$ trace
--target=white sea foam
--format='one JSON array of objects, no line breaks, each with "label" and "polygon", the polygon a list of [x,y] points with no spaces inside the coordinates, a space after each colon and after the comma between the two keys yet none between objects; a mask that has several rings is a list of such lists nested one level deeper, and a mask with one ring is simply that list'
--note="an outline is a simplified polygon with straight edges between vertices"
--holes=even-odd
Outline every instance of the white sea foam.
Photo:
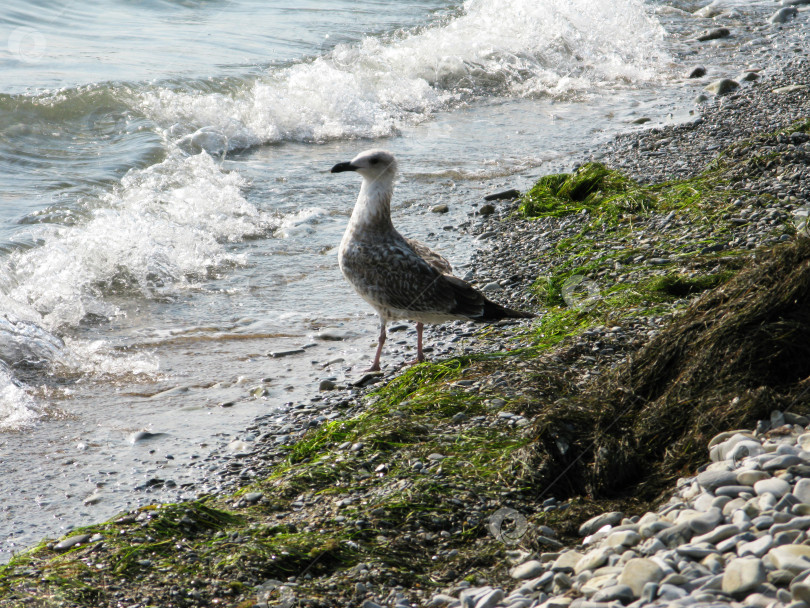
[{"label": "white sea foam", "polygon": [[5,270],[13,286],[7,294],[10,298],[31,307],[40,315],[45,328],[75,327],[88,316],[111,317],[119,311],[104,298],[112,292],[136,292],[146,297],[165,296],[192,285],[210,271],[225,264],[240,263],[242,258],[228,250],[227,243],[262,233],[275,227],[275,220],[252,205],[242,196],[243,180],[238,174],[224,172],[210,156],[203,153],[193,156],[173,155],[163,162],[145,169],[131,171],[113,191],[94,203],[88,221],[73,226],[39,225],[35,234],[38,246],[12,253]]},{"label": "white sea foam", "polygon": [[21,428],[30,424],[42,415],[40,407],[36,402],[20,385],[4,364],[0,360],[0,431],[4,431]]},{"label": "white sea foam", "polygon": [[639,0],[467,0],[460,15],[421,29],[384,38],[367,37],[355,45],[341,44],[322,57],[273,71],[235,91],[212,93],[208,83],[204,92],[177,91],[163,85],[141,94],[141,109],[166,130],[169,139],[188,141],[217,154],[224,147],[232,149],[285,140],[318,141],[339,138],[388,136],[396,133],[399,127],[424,120],[434,113],[483,96],[565,96],[621,83],[643,81],[659,77],[666,58],[662,48],[663,30]]},{"label": "white sea foam", "polygon": [[295,236],[303,236],[310,234],[316,230],[316,225],[326,213],[324,209],[312,207],[287,215],[281,220],[278,228],[274,234],[276,237],[289,238]]},{"label": "white sea foam", "polygon": [[[0,430],[14,430],[24,428],[43,415],[46,405],[40,398],[33,396],[37,391],[20,377],[29,379],[62,373],[74,376],[78,373],[115,377],[139,375],[154,376],[158,371],[158,363],[155,357],[148,353],[124,354],[112,352],[107,342],[101,340],[91,341],[67,338],[63,339],[43,327],[44,323],[34,310],[22,307],[5,296],[0,295],[3,312],[0,316]],[[12,309],[23,311],[25,318],[14,316]]]},{"label": "white sea foam", "polygon": [[158,361],[149,353],[119,354],[106,342],[81,340],[65,336],[89,317],[110,318],[120,313],[109,296],[166,297],[193,286],[221,267],[244,262],[228,243],[275,230],[279,222],[274,216],[260,211],[243,197],[244,181],[237,173],[226,172],[206,153],[189,156],[176,152],[162,162],[145,169],[130,171],[113,190],[87,206],[86,220],[72,225],[38,224],[26,228],[33,246],[16,250],[3,260],[0,276],[0,429],[21,428],[41,415],[32,388],[23,379],[48,373],[89,374],[96,376],[155,375],[158,371]]}]

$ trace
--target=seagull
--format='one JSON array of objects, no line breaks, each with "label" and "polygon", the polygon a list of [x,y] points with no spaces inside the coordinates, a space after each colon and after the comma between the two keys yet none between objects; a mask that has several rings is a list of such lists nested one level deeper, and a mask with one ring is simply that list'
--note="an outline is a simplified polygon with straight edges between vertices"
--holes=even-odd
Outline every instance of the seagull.
[{"label": "seagull", "polygon": [[349,162],[338,163],[330,169],[332,173],[351,171],[359,173],[363,179],[359,195],[339,248],[338,261],[343,275],[361,297],[375,309],[380,318],[380,330],[375,358],[369,371],[379,371],[381,352],[386,339],[386,323],[402,319],[415,322],[417,331],[417,359],[409,363],[423,362],[423,323],[441,323],[453,320],[491,322],[506,318],[533,318],[535,314],[510,309],[491,301],[465,281],[452,275],[452,267],[443,257],[417,241],[403,237],[393,226],[390,209],[397,166],[396,158],[387,150],[373,149],[361,153]]}]

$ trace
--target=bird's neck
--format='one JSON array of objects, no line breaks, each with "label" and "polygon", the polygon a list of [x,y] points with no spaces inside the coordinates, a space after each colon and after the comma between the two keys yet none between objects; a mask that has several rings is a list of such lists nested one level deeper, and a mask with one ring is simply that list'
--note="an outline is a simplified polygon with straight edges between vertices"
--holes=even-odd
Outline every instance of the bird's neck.
[{"label": "bird's neck", "polygon": [[393,192],[393,183],[388,180],[364,180],[349,223],[348,230],[354,232],[358,230],[377,232],[386,232],[394,230],[390,213],[390,205]]}]

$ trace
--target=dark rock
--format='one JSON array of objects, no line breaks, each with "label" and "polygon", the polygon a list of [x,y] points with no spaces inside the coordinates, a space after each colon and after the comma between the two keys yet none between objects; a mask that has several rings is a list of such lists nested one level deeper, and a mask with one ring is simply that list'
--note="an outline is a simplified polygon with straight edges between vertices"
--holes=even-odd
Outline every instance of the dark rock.
[{"label": "dark rock", "polygon": [[726,28],[721,27],[709,30],[705,30],[702,34],[696,37],[696,40],[701,41],[708,41],[723,38],[730,36],[730,31]]},{"label": "dark rock", "polygon": [[738,88],[739,84],[733,80],[724,78],[713,82],[706,86],[704,90],[719,96],[725,95]]},{"label": "dark rock", "polygon": [[515,189],[510,189],[505,191],[484,196],[484,200],[488,201],[499,200],[512,200],[517,198],[520,196],[520,192]]}]

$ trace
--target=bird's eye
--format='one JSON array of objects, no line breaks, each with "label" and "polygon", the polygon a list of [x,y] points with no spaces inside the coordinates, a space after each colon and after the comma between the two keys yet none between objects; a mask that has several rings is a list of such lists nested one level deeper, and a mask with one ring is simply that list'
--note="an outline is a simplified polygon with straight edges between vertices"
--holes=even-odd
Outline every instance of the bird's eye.
[{"label": "bird's eye", "polygon": [[373,158],[370,160],[370,164],[375,165],[379,162],[379,159],[375,158]]}]

